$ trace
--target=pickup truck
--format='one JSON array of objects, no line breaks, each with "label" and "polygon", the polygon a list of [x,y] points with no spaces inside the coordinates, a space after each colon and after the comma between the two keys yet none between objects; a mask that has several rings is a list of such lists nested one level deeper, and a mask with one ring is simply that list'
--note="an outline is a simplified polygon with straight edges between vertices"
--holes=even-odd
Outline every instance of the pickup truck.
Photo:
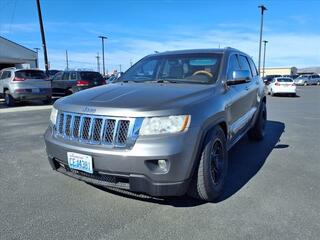
[{"label": "pickup truck", "polygon": [[52,169],[71,177],[90,183],[153,196],[180,196],[186,194],[205,201],[215,201],[223,192],[228,170],[228,151],[246,134],[253,140],[260,140],[264,138],[267,114],[264,85],[250,56],[233,48],[213,49],[170,51],[146,56],[126,71],[118,80],[111,84],[79,92],[56,101],[51,112],[50,123],[45,135],[46,151]]}]

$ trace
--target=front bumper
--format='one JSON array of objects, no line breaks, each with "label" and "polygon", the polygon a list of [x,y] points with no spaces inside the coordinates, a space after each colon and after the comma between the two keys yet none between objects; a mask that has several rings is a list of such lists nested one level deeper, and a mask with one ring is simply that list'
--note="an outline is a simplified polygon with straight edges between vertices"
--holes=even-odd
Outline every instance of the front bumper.
[{"label": "front bumper", "polygon": [[[137,140],[132,149],[123,150],[111,149],[106,149],[101,146],[96,146],[73,142],[54,137],[52,133],[51,127],[49,127],[45,134],[45,140],[48,159],[52,168],[57,171],[74,178],[87,182],[102,186],[119,188],[139,193],[144,193],[153,196],[180,196],[186,193],[190,182],[196,157],[196,151],[198,143],[197,135],[198,129],[190,129],[185,133],[171,135],[158,137],[145,137]],[[72,170],[68,167],[67,152],[75,152],[92,156],[93,162],[94,173],[90,174],[79,171]],[[160,159],[165,159],[168,163],[168,172],[162,172],[152,163]]]}]

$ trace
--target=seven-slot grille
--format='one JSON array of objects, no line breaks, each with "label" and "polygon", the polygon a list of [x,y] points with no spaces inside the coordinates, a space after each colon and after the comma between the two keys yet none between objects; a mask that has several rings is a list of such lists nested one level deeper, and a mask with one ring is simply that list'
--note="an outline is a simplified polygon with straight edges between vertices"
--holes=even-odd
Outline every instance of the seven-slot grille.
[{"label": "seven-slot grille", "polygon": [[126,147],[128,141],[131,133],[134,122],[132,119],[120,118],[114,118],[101,116],[91,115],[85,115],[73,113],[63,112],[58,112],[57,122],[55,128],[55,134],[66,139],[76,141],[82,142],[90,144],[101,145],[109,145],[115,147]]}]

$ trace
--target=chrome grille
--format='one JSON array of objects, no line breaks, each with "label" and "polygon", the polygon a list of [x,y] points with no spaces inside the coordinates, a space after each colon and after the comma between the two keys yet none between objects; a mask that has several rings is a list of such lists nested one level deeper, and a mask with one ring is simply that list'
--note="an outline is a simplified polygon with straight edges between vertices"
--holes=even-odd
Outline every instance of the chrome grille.
[{"label": "chrome grille", "polygon": [[59,112],[55,129],[55,134],[57,137],[61,137],[67,140],[80,142],[82,143],[98,145],[104,145],[112,147],[120,147],[125,148],[132,144],[134,139],[133,133],[134,129],[135,119],[129,118],[122,118],[108,117],[92,115],[84,115],[75,113],[63,112]]}]

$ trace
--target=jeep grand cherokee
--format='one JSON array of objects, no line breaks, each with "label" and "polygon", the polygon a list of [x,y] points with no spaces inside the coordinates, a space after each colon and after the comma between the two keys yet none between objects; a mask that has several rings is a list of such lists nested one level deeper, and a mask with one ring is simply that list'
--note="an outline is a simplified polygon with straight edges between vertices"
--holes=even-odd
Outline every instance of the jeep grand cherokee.
[{"label": "jeep grand cherokee", "polygon": [[46,149],[51,166],[54,170],[83,181],[108,187],[119,188],[134,192],[148,194],[152,196],[177,196],[187,194],[206,201],[213,201],[221,194],[227,176],[228,162],[228,150],[242,137],[247,133],[251,139],[261,140],[264,135],[266,120],[266,98],[264,94],[264,85],[251,58],[247,54],[231,48],[221,49],[189,50],[159,53],[147,56],[131,67],[115,83],[83,91],[61,99],[55,102],[50,119],[50,124],[45,134]]}]

